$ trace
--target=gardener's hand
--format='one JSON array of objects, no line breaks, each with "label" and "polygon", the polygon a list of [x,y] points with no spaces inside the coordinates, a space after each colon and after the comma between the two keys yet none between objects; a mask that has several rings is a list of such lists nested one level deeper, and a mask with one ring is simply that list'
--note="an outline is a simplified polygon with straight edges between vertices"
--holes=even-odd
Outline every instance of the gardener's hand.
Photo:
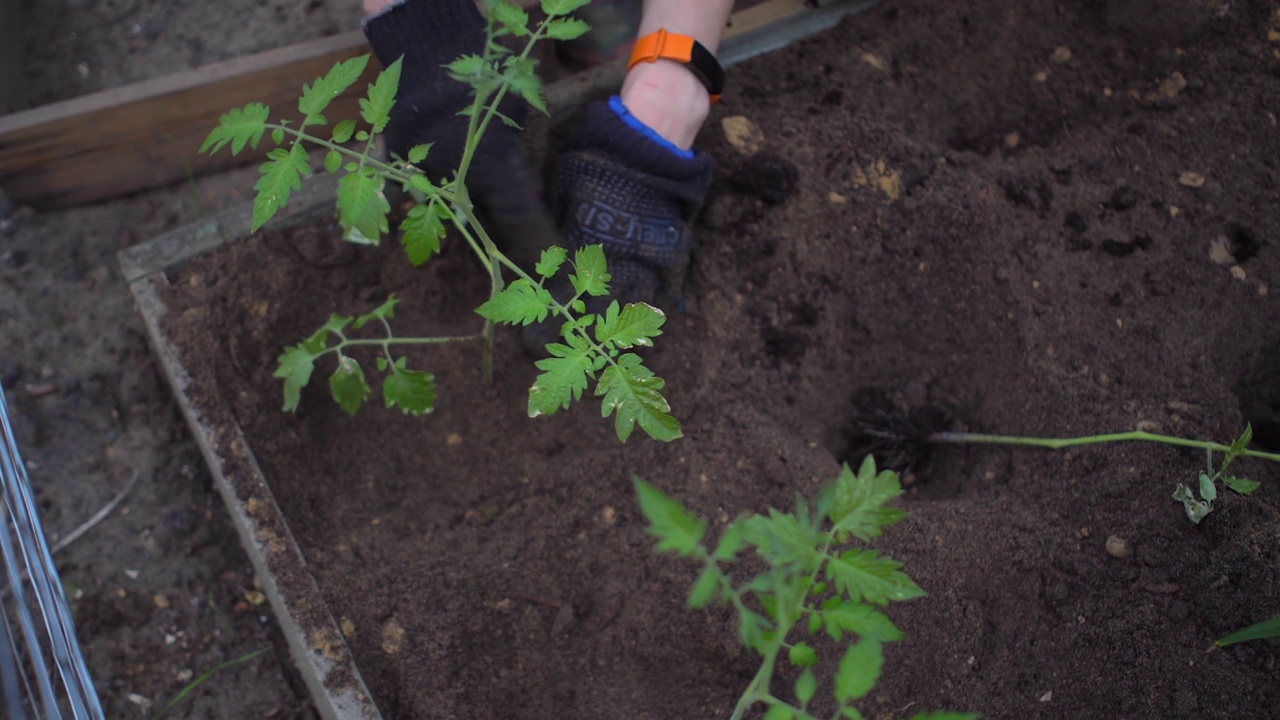
[{"label": "gardener's hand", "polygon": [[571,249],[598,243],[604,247],[612,280],[612,296],[622,302],[649,302],[670,309],[680,295],[689,258],[691,220],[703,200],[710,181],[712,162],[708,155],[679,148],[636,119],[617,98],[591,106],[570,150],[558,162],[553,204],[556,221]]},{"label": "gardener's hand", "polygon": [[[365,2],[366,10],[377,8],[365,21],[364,29],[375,54],[384,67],[403,57],[399,90],[385,135],[388,151],[402,158],[416,145],[434,143],[421,168],[436,182],[449,177],[457,168],[465,146],[468,118],[456,114],[471,102],[472,88],[451,78],[443,66],[466,54],[482,54],[485,41],[485,22],[472,0],[407,0],[403,2]],[[540,198],[514,131],[497,121],[490,124],[479,144],[465,180],[471,198],[502,251],[523,268],[532,268],[543,248],[562,243]],[[518,120],[526,109],[523,102],[509,94],[499,111]]]}]

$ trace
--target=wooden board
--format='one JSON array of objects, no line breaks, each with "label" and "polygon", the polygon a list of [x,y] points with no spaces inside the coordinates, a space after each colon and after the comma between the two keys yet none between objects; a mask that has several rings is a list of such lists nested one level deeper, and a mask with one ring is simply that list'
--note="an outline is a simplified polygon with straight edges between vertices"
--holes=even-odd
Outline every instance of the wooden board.
[{"label": "wooden board", "polygon": [[[274,108],[273,118],[287,108],[296,115],[296,102],[302,85],[325,73],[334,63],[369,51],[361,31],[273,50],[0,117],[0,182],[13,200],[45,211],[94,202],[246,162],[246,157],[197,155],[196,151],[222,112],[259,100]],[[336,100],[332,116],[354,116],[358,113],[357,94],[351,93]],[[379,67],[371,61],[367,80],[356,84],[361,94]]]},{"label": "wooden board", "polygon": [[[60,209],[112,198],[255,160],[261,155],[197,155],[196,150],[224,111],[260,100],[273,108],[273,119],[285,108],[293,110],[302,85],[327,72],[334,62],[369,52],[362,32],[352,32],[199,68],[7,116],[0,116],[0,184],[16,202],[44,210]],[[882,0],[767,0],[732,14],[720,53],[726,66],[835,24],[843,16],[877,4]],[[549,85],[546,92],[553,123],[564,119],[591,97],[615,91],[625,73],[625,62],[614,62]],[[371,62],[364,79],[336,101],[329,117],[354,117],[358,112],[358,100],[376,72],[377,62]]]}]

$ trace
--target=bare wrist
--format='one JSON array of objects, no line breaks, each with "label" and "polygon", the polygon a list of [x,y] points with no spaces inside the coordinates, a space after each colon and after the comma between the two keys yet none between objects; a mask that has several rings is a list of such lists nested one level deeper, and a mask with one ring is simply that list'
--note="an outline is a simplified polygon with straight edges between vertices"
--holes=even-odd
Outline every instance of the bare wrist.
[{"label": "bare wrist", "polygon": [[710,97],[702,82],[680,63],[668,60],[637,64],[628,73],[620,93],[622,103],[633,116],[669,142],[684,150],[691,148],[698,132],[710,112]]}]

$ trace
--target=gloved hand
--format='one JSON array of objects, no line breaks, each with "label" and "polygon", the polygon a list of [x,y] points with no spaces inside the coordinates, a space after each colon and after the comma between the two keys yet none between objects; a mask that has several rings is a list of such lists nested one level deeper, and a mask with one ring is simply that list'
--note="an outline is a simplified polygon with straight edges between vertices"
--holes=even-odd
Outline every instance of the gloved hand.
[{"label": "gloved hand", "polygon": [[558,161],[552,202],[555,219],[570,250],[593,244],[603,244],[612,278],[612,296],[622,302],[650,302],[670,311],[680,296],[689,257],[691,231],[689,225],[706,194],[711,179],[712,163],[709,154],[680,150],[629,114],[617,96],[606,103],[593,104],[569,149]]},{"label": "gloved hand", "polygon": [[[436,182],[451,176],[459,163],[465,144],[468,118],[457,114],[471,102],[472,87],[450,78],[444,66],[464,54],[481,54],[484,48],[486,23],[472,0],[404,0],[365,20],[364,31],[377,58],[385,67],[403,56],[399,90],[385,134],[388,150],[403,159],[416,144],[435,143],[421,167]],[[540,198],[514,131],[495,119],[482,137],[465,180],[470,195],[499,248],[520,266],[531,269],[544,248],[561,243],[555,227]],[[508,93],[499,111],[519,121],[527,108],[521,99]]]}]

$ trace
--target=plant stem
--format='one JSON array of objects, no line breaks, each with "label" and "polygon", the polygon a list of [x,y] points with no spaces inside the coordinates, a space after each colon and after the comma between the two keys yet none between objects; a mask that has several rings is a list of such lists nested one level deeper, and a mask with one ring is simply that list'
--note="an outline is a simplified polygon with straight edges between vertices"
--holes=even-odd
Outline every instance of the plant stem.
[{"label": "plant stem", "polygon": [[[926,437],[927,442],[957,444],[995,444],[1029,446],[1057,449],[1075,446],[1130,441],[1144,441],[1223,452],[1230,451],[1229,446],[1214,442],[1195,440],[1140,431],[1132,431],[1067,438],[1044,438],[973,433],[939,432]],[[1240,455],[1280,462],[1280,454],[1246,449]]]}]

